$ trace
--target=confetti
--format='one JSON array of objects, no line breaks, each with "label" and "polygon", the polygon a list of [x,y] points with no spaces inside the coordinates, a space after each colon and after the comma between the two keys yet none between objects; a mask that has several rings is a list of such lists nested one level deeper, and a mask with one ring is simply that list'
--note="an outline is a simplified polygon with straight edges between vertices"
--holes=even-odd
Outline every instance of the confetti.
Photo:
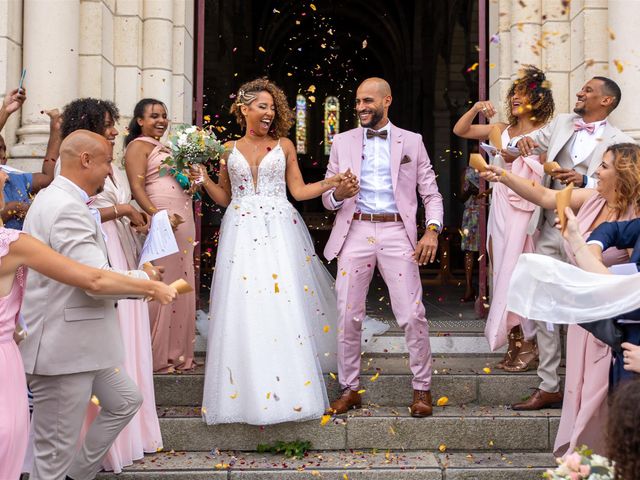
[{"label": "confetti", "polygon": [[337,378],[337,377],[333,372],[329,372],[330,377],[334,380],[338,379]]},{"label": "confetti", "polygon": [[312,382],[309,380],[307,380],[304,384],[305,387],[310,385]]},{"label": "confetti", "polygon": [[366,39],[364,41],[363,39],[362,45],[363,50],[365,48],[367,48],[368,43]]},{"label": "confetti", "polygon": [[100,404],[100,402],[96,395],[92,395],[91,399],[91,403],[95,404],[93,405],[99,406]]},{"label": "confetti", "polygon": [[327,424],[330,420],[331,419],[331,415],[323,415],[321,419],[320,425],[323,426]]},{"label": "confetti", "polygon": [[238,397],[238,393],[236,391],[234,394],[230,395],[231,400],[232,399],[236,399]]},{"label": "confetti", "polygon": [[465,71],[468,73],[474,71],[478,68],[479,64],[478,62],[477,62],[472,65]]},{"label": "confetti", "polygon": [[624,67],[621,61],[617,59],[614,59],[613,62],[615,65],[618,73],[622,73],[624,69]]},{"label": "confetti", "polygon": [[280,291],[278,283],[276,282],[274,285],[274,293],[280,293]]},{"label": "confetti", "polygon": [[366,392],[366,389],[362,389],[357,391],[358,394],[362,394]]},{"label": "confetti", "polygon": [[440,444],[438,448],[439,451],[443,453],[447,450],[447,446],[444,444]]},{"label": "confetti", "polygon": [[302,411],[302,407],[298,406],[299,407],[293,407],[293,410],[297,412],[301,412]]},{"label": "confetti", "polygon": [[310,5],[310,8],[314,11],[316,11],[316,7],[312,2]]},{"label": "confetti", "polygon": [[372,382],[374,382],[378,379],[379,375],[379,372],[378,372],[370,378],[371,383]]},{"label": "confetti", "polygon": [[330,330],[330,326],[328,325],[324,325],[323,330],[324,333],[328,333]]},{"label": "confetti", "polygon": [[259,46],[258,50],[261,52],[263,52],[263,53],[267,51],[263,48],[265,47]]},{"label": "confetti", "polygon": [[441,407],[446,406],[449,402],[449,401],[448,397],[444,396],[441,396],[437,401],[437,406]]},{"label": "confetti", "polygon": [[491,373],[491,369],[489,367],[485,367],[484,366],[483,371],[485,374],[489,374]]}]

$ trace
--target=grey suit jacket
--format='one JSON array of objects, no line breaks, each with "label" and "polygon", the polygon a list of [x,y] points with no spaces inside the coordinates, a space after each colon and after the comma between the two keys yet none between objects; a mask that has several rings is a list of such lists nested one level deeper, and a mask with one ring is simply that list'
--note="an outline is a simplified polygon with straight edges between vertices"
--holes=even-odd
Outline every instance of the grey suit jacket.
[{"label": "grey suit jacket", "polygon": [[[113,298],[91,296],[81,289],[60,283],[31,270],[28,275],[22,311],[27,327],[28,335],[20,346],[26,373],[45,375],[59,375],[110,368],[121,364],[123,359],[123,344]],[[79,192],[63,178],[57,177],[50,186],[39,193],[34,200],[25,219],[24,230],[56,251],[80,263],[103,269],[111,269],[108,262],[107,247],[100,228]],[[147,279],[146,273],[140,271],[119,272]]]},{"label": "grey suit jacket", "polygon": [[[575,131],[574,124],[581,117],[576,114],[559,114],[552,121],[542,128],[528,135],[540,146],[535,149],[536,154],[547,153],[546,162],[556,161],[561,165],[573,165],[571,159],[560,158],[561,152],[570,152],[570,147],[569,143]],[[633,139],[607,121],[603,131],[596,146],[590,156],[586,173],[587,177],[592,177],[600,165],[605,151],[611,144],[629,142],[635,143]],[[528,227],[528,233],[533,234],[536,228],[541,226],[543,214],[541,207],[536,207]],[[542,183],[549,188],[551,181],[549,176],[545,176]]]}]

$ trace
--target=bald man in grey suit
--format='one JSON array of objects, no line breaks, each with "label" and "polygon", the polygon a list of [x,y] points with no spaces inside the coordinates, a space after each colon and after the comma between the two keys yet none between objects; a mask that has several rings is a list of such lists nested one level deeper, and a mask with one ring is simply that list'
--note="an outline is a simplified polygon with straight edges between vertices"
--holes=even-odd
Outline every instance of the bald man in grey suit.
[{"label": "bald man in grey suit", "polygon": [[[35,462],[30,476],[32,480],[59,480],[65,477],[80,480],[95,478],[101,460],[117,436],[140,407],[142,399],[137,387],[121,367],[123,360],[123,347],[114,299],[94,296],[78,288],[59,283],[34,271],[29,273],[22,311],[29,333],[20,346],[30,388],[34,395],[34,411],[33,418]],[[68,135],[61,147],[62,172],[48,187],[37,195],[25,219],[24,230],[60,253],[81,263],[98,268],[110,269],[105,241],[99,222],[87,205],[88,198],[103,188],[105,179],[111,171],[112,145],[104,138],[91,132],[80,130]],[[90,399],[100,403],[101,410],[89,429],[79,451],[77,442]],[[122,273],[140,278],[157,277],[154,272],[131,271]]]}]

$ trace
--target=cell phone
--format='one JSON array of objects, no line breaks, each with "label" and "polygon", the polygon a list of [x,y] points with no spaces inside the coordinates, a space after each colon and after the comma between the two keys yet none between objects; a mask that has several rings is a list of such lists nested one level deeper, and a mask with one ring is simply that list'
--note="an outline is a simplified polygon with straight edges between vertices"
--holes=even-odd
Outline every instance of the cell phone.
[{"label": "cell phone", "polygon": [[23,85],[26,74],[26,69],[23,69],[22,72],[18,87],[18,88],[19,93],[22,89],[23,91]]}]

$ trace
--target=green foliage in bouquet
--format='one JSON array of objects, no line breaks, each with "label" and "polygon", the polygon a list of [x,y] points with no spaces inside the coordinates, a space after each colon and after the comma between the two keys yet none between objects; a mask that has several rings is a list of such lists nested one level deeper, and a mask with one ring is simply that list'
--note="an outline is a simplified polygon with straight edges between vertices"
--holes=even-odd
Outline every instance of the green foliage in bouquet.
[{"label": "green foliage in bouquet", "polygon": [[290,458],[302,459],[307,451],[310,450],[312,446],[310,442],[297,440],[290,442],[278,441],[271,445],[269,444],[259,444],[257,447],[257,452],[262,453],[268,453],[281,454]]},{"label": "green foliage in bouquet", "polygon": [[193,187],[187,175],[188,170],[192,165],[201,164],[209,167],[217,163],[224,152],[224,146],[218,140],[211,127],[203,128],[191,125],[182,124],[175,127],[168,137],[168,144],[171,154],[163,161],[159,171],[159,176],[172,175],[184,190],[188,190]]},{"label": "green foliage in bouquet", "polygon": [[553,470],[550,469],[542,476],[549,480],[614,480],[614,465],[605,457],[595,454],[585,446],[577,448],[573,453],[566,456],[562,459],[557,459],[558,467]]}]

